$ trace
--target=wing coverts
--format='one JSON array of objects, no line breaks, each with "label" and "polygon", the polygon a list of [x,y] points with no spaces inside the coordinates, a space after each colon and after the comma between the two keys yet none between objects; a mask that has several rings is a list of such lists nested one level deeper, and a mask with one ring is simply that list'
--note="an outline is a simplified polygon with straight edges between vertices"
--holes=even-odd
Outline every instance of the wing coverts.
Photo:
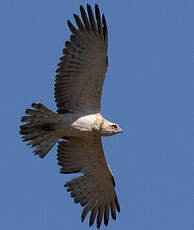
[{"label": "wing coverts", "polygon": [[108,226],[109,214],[111,209],[111,215],[114,220],[116,219],[116,208],[119,213],[120,209],[119,203],[114,187],[115,186],[113,177],[110,171],[105,158],[100,137],[98,138],[87,138],[89,139],[73,137],[67,141],[63,141],[59,142],[57,158],[58,158],[58,164],[62,167],[60,173],[75,173],[79,172],[83,173],[83,175],[66,183],[65,186],[68,192],[71,192],[71,197],[73,197],[75,203],[80,203],[84,208],[81,217],[82,223],[90,210],[91,212],[89,226],[93,225],[96,217],[96,222],[98,229],[100,226],[104,215],[104,224]]},{"label": "wing coverts", "polygon": [[55,81],[55,98],[59,113],[74,112],[78,112],[93,113],[100,112],[101,94],[104,80],[107,69],[108,58],[107,57],[108,37],[106,21],[103,14],[102,18],[99,9],[97,5],[95,5],[95,18],[90,6],[88,4],[87,7],[88,17],[82,5],[80,8],[82,21],[78,15],[74,14],[74,16],[78,29],[69,21],[68,22],[69,29],[71,30],[72,34],[69,41],[65,42],[65,47],[63,50],[63,55],[60,59],[60,63],[58,65],[57,73]]}]

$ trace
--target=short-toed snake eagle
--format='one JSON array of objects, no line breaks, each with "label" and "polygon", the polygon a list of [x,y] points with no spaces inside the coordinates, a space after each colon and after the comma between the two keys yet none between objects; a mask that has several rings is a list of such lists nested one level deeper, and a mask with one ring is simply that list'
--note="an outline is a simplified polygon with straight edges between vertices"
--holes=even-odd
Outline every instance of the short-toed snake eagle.
[{"label": "short-toed snake eagle", "polygon": [[81,176],[66,183],[65,185],[76,203],[80,203],[84,208],[81,217],[82,222],[90,210],[91,212],[89,223],[90,227],[96,221],[97,227],[100,227],[103,217],[105,226],[109,220],[109,212],[111,212],[112,218],[116,220],[116,208],[119,213],[120,208],[115,189],[115,184],[113,176],[105,158],[102,145],[101,137],[113,135],[122,132],[121,128],[116,124],[105,119],[100,112],[101,96],[104,79],[107,71],[108,59],[107,55],[108,43],[107,25],[104,15],[101,16],[98,6],[95,4],[95,14],[93,14],[91,7],[87,4],[87,14],[82,6],[80,6],[81,18],[74,13],[74,16],[78,29],[69,21],[67,21],[71,33],[70,40],[66,42],[63,51],[63,55],[60,59],[58,66],[55,82],[55,98],[58,109],[57,113],[53,112],[40,103],[32,103],[32,109],[26,109],[26,115],[20,120],[26,124],[20,126],[20,132],[24,141],[28,141],[28,144],[35,148],[34,153],[43,158],[58,141],[57,159],[61,168],[60,172],[65,174],[74,173],[83,173]]}]

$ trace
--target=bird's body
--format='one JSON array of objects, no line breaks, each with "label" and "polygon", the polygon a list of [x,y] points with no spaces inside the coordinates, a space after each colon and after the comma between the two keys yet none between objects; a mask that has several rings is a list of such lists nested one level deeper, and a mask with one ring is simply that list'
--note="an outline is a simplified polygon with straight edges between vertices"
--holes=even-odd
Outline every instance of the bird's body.
[{"label": "bird's body", "polygon": [[53,131],[57,137],[61,138],[66,137],[83,137],[97,135],[101,135],[100,130],[100,125],[102,122],[103,118],[101,114],[91,114],[87,115],[82,113],[74,114],[76,113],[66,113],[64,114],[57,114],[57,122],[58,123],[53,126],[54,130]]},{"label": "bird's body", "polygon": [[59,131],[61,128],[62,136],[76,136],[80,137],[98,135],[100,136],[101,135],[100,130],[100,126],[102,122],[103,118],[101,114],[92,114],[88,115],[82,114],[71,114],[73,113],[69,114],[61,115],[62,121],[58,129]]},{"label": "bird's body", "polygon": [[107,163],[103,150],[101,136],[110,136],[122,132],[121,128],[118,125],[107,120],[102,115],[100,109],[102,88],[107,69],[108,61],[107,53],[108,45],[108,38],[106,21],[104,15],[101,17],[99,9],[95,4],[95,18],[90,6],[87,5],[88,17],[82,5],[80,8],[83,23],[77,15],[74,15],[78,28],[75,28],[69,20],[68,25],[72,33],[69,41],[65,43],[66,47],[63,51],[63,57],[61,57],[58,66],[55,82],[55,98],[58,108],[57,113],[50,110],[45,106],[40,103],[32,103],[32,109],[26,109],[26,115],[20,120],[26,124],[20,126],[20,132],[24,141],[28,141],[28,144],[35,148],[34,153],[43,158],[58,141],[58,146],[57,155],[58,163],[61,167],[60,173],[82,173],[83,175],[66,183],[65,185],[76,203],[79,203],[84,207],[81,218],[83,222],[89,210],[91,212],[89,225],[91,226],[96,218],[97,227],[100,227],[103,215],[104,217],[104,225],[108,224],[110,210],[113,219],[116,219],[116,210],[121,211],[115,190],[115,182],[111,171]]}]

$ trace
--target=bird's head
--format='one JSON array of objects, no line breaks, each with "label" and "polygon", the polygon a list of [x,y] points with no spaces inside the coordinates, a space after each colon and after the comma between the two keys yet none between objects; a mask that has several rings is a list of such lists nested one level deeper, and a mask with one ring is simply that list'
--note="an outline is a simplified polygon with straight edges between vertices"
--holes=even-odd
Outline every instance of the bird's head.
[{"label": "bird's head", "polygon": [[119,127],[120,126],[116,124],[109,121],[105,119],[104,119],[102,123],[100,128],[100,132],[102,136],[110,136],[118,133],[122,133],[122,129]]}]

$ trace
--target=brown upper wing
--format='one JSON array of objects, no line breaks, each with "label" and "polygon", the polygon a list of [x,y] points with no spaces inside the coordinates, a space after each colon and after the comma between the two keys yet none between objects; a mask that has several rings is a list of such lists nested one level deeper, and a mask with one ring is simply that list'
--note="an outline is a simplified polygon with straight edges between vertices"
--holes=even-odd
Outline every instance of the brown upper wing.
[{"label": "brown upper wing", "polygon": [[60,62],[58,65],[57,73],[55,83],[55,98],[59,113],[72,112],[84,112],[93,113],[100,112],[101,96],[102,89],[105,76],[107,69],[107,64],[108,60],[107,56],[108,38],[106,21],[104,15],[101,17],[99,9],[97,5],[95,5],[95,18],[90,6],[87,4],[87,15],[83,7],[80,5],[81,18],[74,14],[74,17],[78,27],[76,29],[70,21],[68,21],[68,26],[72,33],[70,40],[65,43],[65,47],[63,51],[64,56],[60,58]]},{"label": "brown upper wing", "polygon": [[89,226],[93,225],[95,218],[98,229],[100,226],[104,216],[104,224],[108,226],[109,214],[110,209],[111,213],[113,219],[116,219],[116,212],[115,207],[119,213],[120,212],[120,208],[116,193],[114,188],[115,186],[114,179],[105,158],[100,137],[94,138],[82,138],[74,137],[76,138],[71,138],[67,141],[63,141],[59,142],[58,149],[58,164],[62,167],[60,173],[76,173],[80,172],[84,174],[83,175],[66,183],[67,191],[71,192],[71,195],[74,199],[74,203],[80,203],[84,208],[81,216],[81,220],[84,221],[85,218],[89,211],[91,211]]}]

